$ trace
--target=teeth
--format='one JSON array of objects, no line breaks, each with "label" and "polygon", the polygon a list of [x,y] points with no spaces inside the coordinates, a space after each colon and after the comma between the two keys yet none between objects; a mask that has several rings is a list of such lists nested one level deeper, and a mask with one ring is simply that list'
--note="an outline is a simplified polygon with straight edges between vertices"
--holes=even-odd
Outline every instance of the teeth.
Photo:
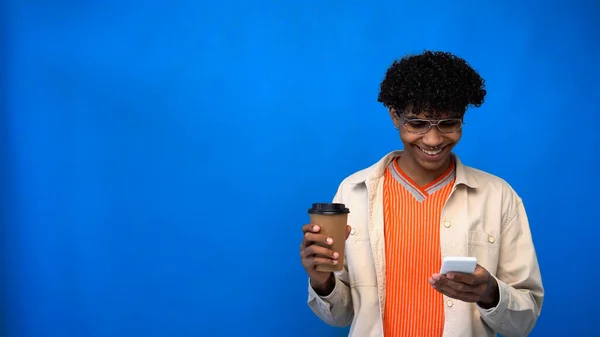
[{"label": "teeth", "polygon": [[422,148],[419,147],[420,150],[425,153],[432,156],[439,154],[442,150],[443,149],[441,149],[434,151],[426,150]]}]

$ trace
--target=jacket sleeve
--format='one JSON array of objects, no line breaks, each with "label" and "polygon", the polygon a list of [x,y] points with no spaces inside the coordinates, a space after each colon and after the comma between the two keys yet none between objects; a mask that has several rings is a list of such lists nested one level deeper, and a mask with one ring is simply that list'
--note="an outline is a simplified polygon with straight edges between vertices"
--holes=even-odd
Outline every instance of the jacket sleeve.
[{"label": "jacket sleeve", "polygon": [[514,202],[516,206],[508,214],[502,234],[498,267],[495,277],[499,287],[500,300],[496,307],[488,309],[478,307],[481,317],[488,326],[503,336],[510,337],[527,336],[533,329],[540,314],[543,302],[544,294],[540,271],[526,213],[521,199],[515,196]]},{"label": "jacket sleeve", "polygon": [[[344,327],[350,325],[353,319],[354,312],[349,284],[349,278],[347,268],[347,262],[344,258],[344,270],[334,273],[335,285],[333,290],[328,296],[319,296],[310,285],[310,278],[308,284],[308,304],[312,311],[322,320],[329,325],[339,327]],[[336,194],[333,199],[333,203],[343,203],[342,193],[342,185],[340,185]]]},{"label": "jacket sleeve", "polygon": [[[348,326],[352,321],[354,313],[353,311],[351,295],[349,286],[336,274],[335,277],[335,285],[334,289],[329,295],[322,297],[318,295],[310,285],[310,279],[308,285],[309,289],[308,304],[312,311],[322,320],[331,326],[342,327]],[[347,273],[344,271],[340,273]]]}]

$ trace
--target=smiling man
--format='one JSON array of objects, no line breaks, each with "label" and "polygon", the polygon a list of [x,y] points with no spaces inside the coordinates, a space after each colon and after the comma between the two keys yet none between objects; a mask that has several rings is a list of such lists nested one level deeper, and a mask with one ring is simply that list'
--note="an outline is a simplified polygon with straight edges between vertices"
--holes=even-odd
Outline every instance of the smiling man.
[{"label": "smiling man", "polygon": [[[462,137],[464,115],[469,106],[480,107],[486,94],[483,78],[462,59],[449,53],[427,51],[422,54],[405,57],[391,65],[382,81],[378,99],[387,109],[405,149],[388,154],[375,164],[348,177],[339,186],[333,202],[344,203],[350,210],[344,271],[333,273],[319,272],[314,267],[320,264],[337,264],[338,253],[323,247],[332,241],[319,233],[319,227],[309,223],[303,227],[304,236],[300,248],[301,261],[309,276],[308,305],[323,321],[334,326],[351,326],[350,336],[361,337],[386,336],[467,337],[494,336],[499,333],[506,337],[528,335],[533,328],[541,311],[544,293],[539,267],[526,213],[521,199],[508,183],[498,177],[464,165],[452,150]],[[469,256],[477,258],[478,264],[473,274],[450,273],[439,275],[442,258],[448,256]]]}]

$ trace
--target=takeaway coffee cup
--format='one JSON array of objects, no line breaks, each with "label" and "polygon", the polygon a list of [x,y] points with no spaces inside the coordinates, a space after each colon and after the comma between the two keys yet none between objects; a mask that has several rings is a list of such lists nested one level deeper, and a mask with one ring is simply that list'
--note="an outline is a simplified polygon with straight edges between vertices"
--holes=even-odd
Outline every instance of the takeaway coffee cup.
[{"label": "takeaway coffee cup", "polygon": [[333,243],[330,247],[324,244],[318,244],[339,253],[338,265],[320,265],[316,266],[316,271],[329,272],[339,271],[343,270],[345,252],[345,248],[347,221],[349,210],[344,204],[338,203],[314,203],[308,211],[310,218],[310,223],[315,224],[320,226],[320,233],[325,235],[333,239]]}]

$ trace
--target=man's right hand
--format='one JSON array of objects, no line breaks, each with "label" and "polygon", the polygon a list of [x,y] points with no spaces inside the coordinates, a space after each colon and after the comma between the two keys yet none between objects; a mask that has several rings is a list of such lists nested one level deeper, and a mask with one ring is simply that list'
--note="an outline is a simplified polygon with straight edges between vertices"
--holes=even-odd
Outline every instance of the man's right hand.
[{"label": "man's right hand", "polygon": [[[300,255],[302,263],[311,281],[311,285],[316,292],[321,296],[325,296],[332,292],[334,285],[333,273],[317,271],[316,266],[324,264],[329,265],[336,265],[339,261],[339,252],[335,252],[330,249],[333,239],[319,233],[320,229],[319,225],[307,224],[302,229],[304,234],[302,242],[300,246]],[[347,225],[346,240],[350,233],[351,227]]]}]

